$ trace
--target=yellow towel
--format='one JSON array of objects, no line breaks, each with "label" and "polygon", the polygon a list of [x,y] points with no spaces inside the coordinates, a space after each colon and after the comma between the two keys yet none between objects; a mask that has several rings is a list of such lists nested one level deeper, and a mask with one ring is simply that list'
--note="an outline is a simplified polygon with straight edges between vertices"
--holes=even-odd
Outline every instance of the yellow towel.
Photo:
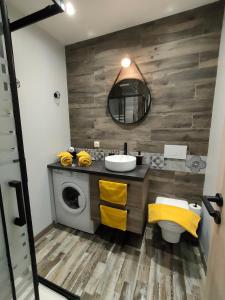
[{"label": "yellow towel", "polygon": [[73,156],[68,152],[60,152],[58,155],[58,156],[60,159],[61,165],[64,166],[68,166],[72,165],[73,160]]},{"label": "yellow towel", "polygon": [[76,155],[78,159],[78,165],[81,166],[85,166],[83,167],[90,166],[92,163],[92,159],[89,153],[85,151],[81,151]]},{"label": "yellow towel", "polygon": [[100,180],[99,181],[100,199],[108,202],[125,206],[127,201],[127,184],[115,182]]},{"label": "yellow towel", "polygon": [[91,157],[90,156],[90,154],[88,152],[84,151],[80,151],[79,154],[78,152],[76,156],[79,158],[83,156]]},{"label": "yellow towel", "polygon": [[113,228],[119,229],[123,231],[126,231],[127,223],[127,210],[122,210],[114,208],[108,207],[109,206],[100,205],[101,222],[102,224],[110,227]]},{"label": "yellow towel", "polygon": [[160,221],[165,221],[163,220],[175,222],[181,226],[195,237],[197,238],[198,236],[196,232],[200,219],[200,217],[196,214],[189,210],[183,208],[162,204],[149,204],[148,207],[148,222],[151,223],[156,223]]}]

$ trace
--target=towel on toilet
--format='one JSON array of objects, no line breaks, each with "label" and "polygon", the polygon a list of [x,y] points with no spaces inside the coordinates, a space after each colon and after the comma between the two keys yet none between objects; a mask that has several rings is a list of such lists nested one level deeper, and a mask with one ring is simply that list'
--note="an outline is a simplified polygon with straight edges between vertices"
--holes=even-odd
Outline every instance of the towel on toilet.
[{"label": "towel on toilet", "polygon": [[92,159],[89,153],[85,151],[81,151],[76,155],[78,160],[78,165],[81,166],[86,167],[91,165],[92,163]]},{"label": "towel on toilet", "polygon": [[148,222],[151,223],[156,223],[160,221],[169,221],[174,222],[178,224],[195,237],[197,238],[198,236],[196,232],[200,219],[199,215],[198,215],[187,209],[182,208],[168,205],[164,204],[149,204],[148,207]]},{"label": "towel on toilet", "polygon": [[99,180],[100,200],[106,201],[112,203],[125,206],[127,201],[127,184],[123,183],[100,180]]}]

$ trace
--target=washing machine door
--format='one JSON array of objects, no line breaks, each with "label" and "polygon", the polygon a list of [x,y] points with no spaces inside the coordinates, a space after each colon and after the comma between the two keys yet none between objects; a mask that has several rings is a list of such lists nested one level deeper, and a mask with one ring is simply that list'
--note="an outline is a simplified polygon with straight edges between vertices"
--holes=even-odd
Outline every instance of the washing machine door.
[{"label": "washing machine door", "polygon": [[63,183],[62,185],[60,201],[64,209],[68,212],[72,214],[77,215],[81,214],[86,207],[87,203],[87,200],[83,192],[77,184],[73,183]]}]

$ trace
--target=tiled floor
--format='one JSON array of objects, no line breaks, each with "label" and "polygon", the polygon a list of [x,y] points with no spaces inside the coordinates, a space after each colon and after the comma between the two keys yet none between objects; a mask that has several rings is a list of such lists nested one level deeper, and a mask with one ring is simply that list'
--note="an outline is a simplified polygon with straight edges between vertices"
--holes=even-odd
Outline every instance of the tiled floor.
[{"label": "tiled floor", "polygon": [[183,238],[180,244],[176,245],[172,245],[162,241],[160,231],[157,227],[147,227],[143,239],[131,234],[125,234],[103,227],[94,235],[92,235],[61,226],[53,228],[36,242],[36,249],[39,274],[86,300],[91,299],[107,300],[126,299],[151,299],[160,300],[169,299],[173,300],[194,299],[200,299],[202,281],[204,280],[205,274],[200,253],[198,246],[194,245],[189,241]]}]

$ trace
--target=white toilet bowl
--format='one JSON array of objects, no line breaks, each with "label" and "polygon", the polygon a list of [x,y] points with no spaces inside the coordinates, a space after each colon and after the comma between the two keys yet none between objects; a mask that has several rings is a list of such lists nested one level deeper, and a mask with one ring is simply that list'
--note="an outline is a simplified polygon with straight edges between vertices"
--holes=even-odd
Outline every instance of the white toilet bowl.
[{"label": "white toilet bowl", "polygon": [[[161,228],[162,236],[164,240],[170,243],[178,243],[180,240],[181,235],[184,231],[185,233],[185,229],[176,223],[175,222],[167,221],[160,221],[158,223]],[[174,206],[182,208],[189,210],[189,206],[187,201],[170,198],[161,197],[157,197],[156,199],[156,203],[158,204],[162,204]]]}]

